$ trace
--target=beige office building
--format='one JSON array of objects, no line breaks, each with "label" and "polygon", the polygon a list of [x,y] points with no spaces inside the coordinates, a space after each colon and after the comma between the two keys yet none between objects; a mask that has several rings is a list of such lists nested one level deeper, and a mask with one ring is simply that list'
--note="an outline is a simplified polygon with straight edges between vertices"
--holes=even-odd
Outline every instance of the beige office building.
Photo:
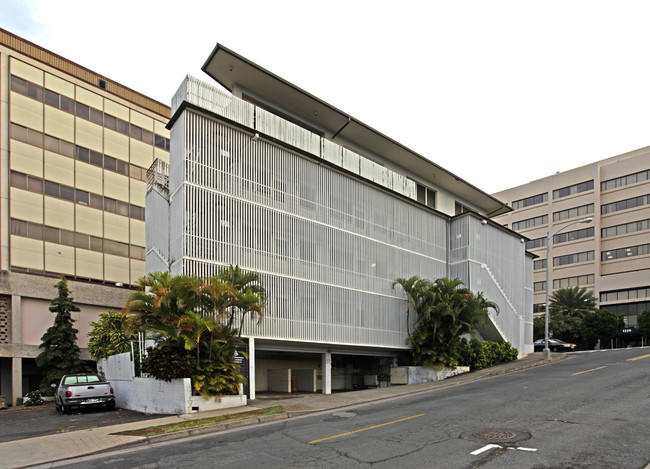
[{"label": "beige office building", "polygon": [[[583,286],[594,291],[599,307],[623,315],[629,330],[636,326],[638,314],[650,308],[650,146],[537,180],[493,195],[512,206],[514,211],[494,219],[531,239],[526,245],[529,251],[539,256],[534,263],[534,311],[541,314],[545,309],[546,277],[547,264],[551,266],[549,292],[564,287]],[[546,236],[560,230],[550,245],[550,261],[546,260]],[[591,223],[576,223],[563,228],[586,217],[594,218]]]},{"label": "beige office building", "polygon": [[165,127],[170,115],[170,108],[12,34],[0,28],[0,345],[0,393],[11,403],[39,385],[33,358],[37,355],[41,337],[55,317],[47,309],[56,292],[53,286],[61,274],[66,276],[75,301],[82,310],[75,315],[80,347],[87,347],[87,333],[100,312],[121,308],[130,291],[128,287],[145,273],[145,213],[146,171],[156,158],[169,162],[169,132]]}]

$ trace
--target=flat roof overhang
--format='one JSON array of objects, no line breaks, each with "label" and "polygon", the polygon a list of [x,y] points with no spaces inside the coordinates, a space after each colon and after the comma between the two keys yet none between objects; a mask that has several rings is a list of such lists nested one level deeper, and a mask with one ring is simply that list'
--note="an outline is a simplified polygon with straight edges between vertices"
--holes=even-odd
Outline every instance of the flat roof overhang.
[{"label": "flat roof overhang", "polygon": [[305,91],[221,45],[217,44],[201,69],[222,86],[231,92],[236,88],[251,93],[250,97],[284,113],[288,116],[306,124],[308,128],[345,147],[362,152],[367,151],[370,155],[374,154],[411,173],[419,175],[425,180],[458,196],[484,211],[490,217],[499,215],[512,211],[507,205],[419,154]]}]

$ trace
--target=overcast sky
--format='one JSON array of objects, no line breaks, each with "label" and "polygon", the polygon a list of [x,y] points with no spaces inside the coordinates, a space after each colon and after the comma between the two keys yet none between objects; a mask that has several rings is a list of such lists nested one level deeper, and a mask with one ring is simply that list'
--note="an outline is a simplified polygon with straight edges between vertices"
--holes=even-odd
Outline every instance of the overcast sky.
[{"label": "overcast sky", "polygon": [[226,1],[112,0],[108,2],[66,0],[1,0],[0,27],[168,105],[185,74],[212,81],[199,69],[218,42],[421,154],[490,194],[581,165],[650,145],[650,1],[549,0],[385,1]]}]

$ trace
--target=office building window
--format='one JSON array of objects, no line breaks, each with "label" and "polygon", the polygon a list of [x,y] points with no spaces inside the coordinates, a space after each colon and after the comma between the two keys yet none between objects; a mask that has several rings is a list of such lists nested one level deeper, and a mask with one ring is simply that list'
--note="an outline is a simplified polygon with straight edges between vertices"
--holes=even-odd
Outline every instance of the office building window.
[{"label": "office building window", "polygon": [[650,219],[647,219],[638,221],[604,228],[601,229],[601,237],[604,238],[620,235],[623,235],[636,232],[650,229]]},{"label": "office building window", "polygon": [[650,170],[646,170],[634,173],[620,177],[608,180],[601,182],[601,191],[605,192],[606,191],[632,184],[645,181],[650,179]]},{"label": "office building window", "polygon": [[526,250],[529,250],[538,248],[546,246],[547,237],[542,237],[530,240],[526,242]]},{"label": "office building window", "polygon": [[593,285],[595,281],[595,274],[588,274],[584,275],[562,278],[553,280],[553,289],[566,288],[580,286]]},{"label": "office building window", "polygon": [[650,195],[641,196],[618,201],[602,205],[601,208],[601,214],[606,214],[629,209],[646,205],[650,204]]},{"label": "office building window", "polygon": [[559,266],[577,263],[592,261],[594,260],[594,250],[588,251],[566,255],[555,257],[553,259],[553,266]]},{"label": "office building window", "polygon": [[556,199],[568,196],[587,191],[594,189],[594,180],[590,180],[584,182],[561,188],[553,191],[553,199]]},{"label": "office building window", "polygon": [[569,209],[556,212],[553,213],[553,221],[556,222],[578,217],[584,217],[588,215],[593,214],[594,210],[594,204],[588,204],[582,206],[576,207]]},{"label": "office building window", "polygon": [[523,230],[535,227],[536,226],[544,225],[548,224],[548,215],[544,215],[535,217],[520,221],[512,223],[512,229],[515,231]]},{"label": "office building window", "polygon": [[607,261],[645,255],[650,254],[650,244],[643,244],[641,245],[633,246],[607,251],[601,252],[601,261]]},{"label": "office building window", "polygon": [[542,203],[548,201],[548,193],[544,193],[518,200],[512,202],[512,208],[515,210]]},{"label": "office building window", "polygon": [[554,236],[553,243],[557,244],[593,237],[595,232],[593,227],[591,227],[582,229],[558,234]]},{"label": "office building window", "polygon": [[545,269],[547,266],[547,259],[540,259],[534,261],[534,270],[536,270]]},{"label": "office building window", "polygon": [[546,282],[544,281],[540,281],[542,282],[534,282],[534,290],[535,292],[544,291],[546,290]]},{"label": "office building window", "polygon": [[640,300],[650,298],[650,286],[645,287],[630,289],[602,292],[600,294],[600,302],[613,302],[633,300]]}]

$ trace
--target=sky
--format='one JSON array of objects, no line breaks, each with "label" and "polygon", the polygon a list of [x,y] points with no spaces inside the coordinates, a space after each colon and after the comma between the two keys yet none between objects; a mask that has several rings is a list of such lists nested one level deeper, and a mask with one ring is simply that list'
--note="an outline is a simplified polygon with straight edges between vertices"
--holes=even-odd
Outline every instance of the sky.
[{"label": "sky", "polygon": [[66,0],[1,0],[0,27],[167,105],[187,74],[214,84],[200,69],[217,42],[390,137],[490,194],[550,175],[650,145],[650,1],[519,0],[395,1],[373,0],[284,1],[112,0],[108,2]]}]

